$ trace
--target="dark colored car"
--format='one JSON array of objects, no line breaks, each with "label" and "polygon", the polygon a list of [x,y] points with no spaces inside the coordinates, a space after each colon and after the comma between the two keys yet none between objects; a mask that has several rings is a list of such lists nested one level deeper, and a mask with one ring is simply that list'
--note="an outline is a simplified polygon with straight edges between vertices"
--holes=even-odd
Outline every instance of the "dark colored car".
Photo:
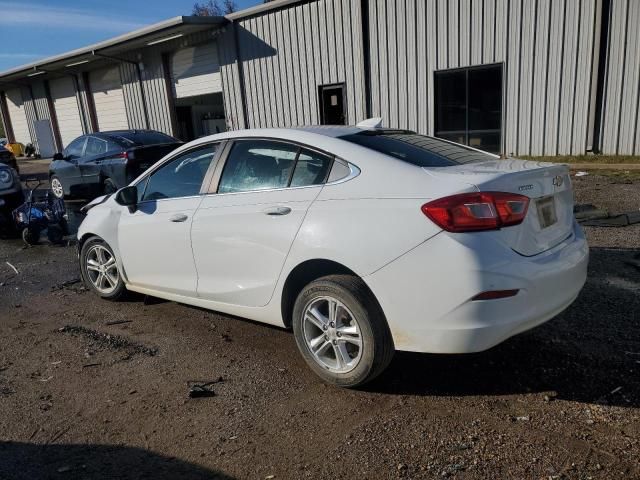
[{"label": "dark colored car", "polygon": [[0,146],[0,163],[5,164],[16,170],[19,174],[19,169],[14,153],[2,146]]},{"label": "dark colored car", "polygon": [[182,144],[179,140],[160,132],[149,130],[124,130],[89,134],[81,136],[70,143],[62,153],[55,154],[49,168],[52,193],[58,198],[71,197],[91,198],[101,195],[111,193],[128,184],[153,164]]},{"label": "dark colored car", "polygon": [[18,173],[12,168],[0,162],[0,233],[4,233],[8,230],[13,230],[12,211],[24,202],[23,192]]}]

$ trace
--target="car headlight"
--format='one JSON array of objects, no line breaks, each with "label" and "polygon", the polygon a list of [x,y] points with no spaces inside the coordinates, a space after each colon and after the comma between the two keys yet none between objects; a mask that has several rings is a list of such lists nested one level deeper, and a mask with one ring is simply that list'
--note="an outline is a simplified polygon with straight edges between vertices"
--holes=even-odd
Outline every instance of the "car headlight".
[{"label": "car headlight", "polygon": [[13,177],[10,171],[6,169],[0,169],[0,187],[4,188],[8,188],[12,186],[13,184]]}]

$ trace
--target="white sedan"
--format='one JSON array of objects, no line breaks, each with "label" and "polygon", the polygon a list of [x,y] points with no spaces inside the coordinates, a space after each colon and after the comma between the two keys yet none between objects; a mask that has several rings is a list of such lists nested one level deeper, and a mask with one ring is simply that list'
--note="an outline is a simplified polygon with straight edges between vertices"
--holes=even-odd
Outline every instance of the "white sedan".
[{"label": "white sedan", "polygon": [[467,147],[407,131],[355,126],[233,131],[200,139],[180,147],[118,193],[92,201],[78,234],[82,277],[89,288],[105,299],[117,299],[129,290],[292,329],[299,349],[309,366],[326,381],[349,388],[373,379],[387,367],[395,350],[440,353],[480,352],[554,317],[574,302],[586,279],[589,247],[573,216],[573,195],[568,169],[562,165],[498,158]]}]

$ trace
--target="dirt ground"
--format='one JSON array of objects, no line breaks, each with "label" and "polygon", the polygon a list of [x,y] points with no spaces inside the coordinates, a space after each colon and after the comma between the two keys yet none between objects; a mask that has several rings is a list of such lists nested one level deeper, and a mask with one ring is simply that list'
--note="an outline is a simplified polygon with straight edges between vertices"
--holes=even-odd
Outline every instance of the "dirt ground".
[{"label": "dirt ground", "polygon": [[[504,478],[559,479],[640,478],[640,268],[629,263],[640,254],[640,227],[587,229],[592,254],[587,285],[574,305],[552,321],[480,355],[444,356],[398,353],[387,372],[365,389],[348,391],[325,385],[305,366],[290,332],[178,304],[138,296],[121,304],[99,301],[80,285],[74,247],[37,246],[26,250],[18,240],[0,240],[0,479],[213,478],[265,479],[384,478]],[[614,211],[640,209],[640,185],[591,175],[574,179],[577,199]],[[188,398],[190,382],[213,382],[214,397]]]}]

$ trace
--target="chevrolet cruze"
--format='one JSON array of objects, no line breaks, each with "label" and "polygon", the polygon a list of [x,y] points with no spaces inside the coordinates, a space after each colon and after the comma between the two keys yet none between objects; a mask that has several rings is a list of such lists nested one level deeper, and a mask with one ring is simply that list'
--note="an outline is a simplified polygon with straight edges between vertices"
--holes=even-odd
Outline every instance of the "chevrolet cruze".
[{"label": "chevrolet cruze", "polygon": [[104,299],[118,299],[128,290],[293,329],[297,346],[310,368],[327,382],[352,388],[372,379],[386,368],[396,350],[439,353],[480,352],[556,316],[573,302],[586,280],[588,245],[573,216],[573,195],[568,169],[562,165],[498,158],[471,148],[408,131],[377,128],[365,124],[353,127],[320,127],[234,131],[199,139],[175,150],[126,187],[85,207],[87,215],[78,232],[81,274],[87,286]]}]

